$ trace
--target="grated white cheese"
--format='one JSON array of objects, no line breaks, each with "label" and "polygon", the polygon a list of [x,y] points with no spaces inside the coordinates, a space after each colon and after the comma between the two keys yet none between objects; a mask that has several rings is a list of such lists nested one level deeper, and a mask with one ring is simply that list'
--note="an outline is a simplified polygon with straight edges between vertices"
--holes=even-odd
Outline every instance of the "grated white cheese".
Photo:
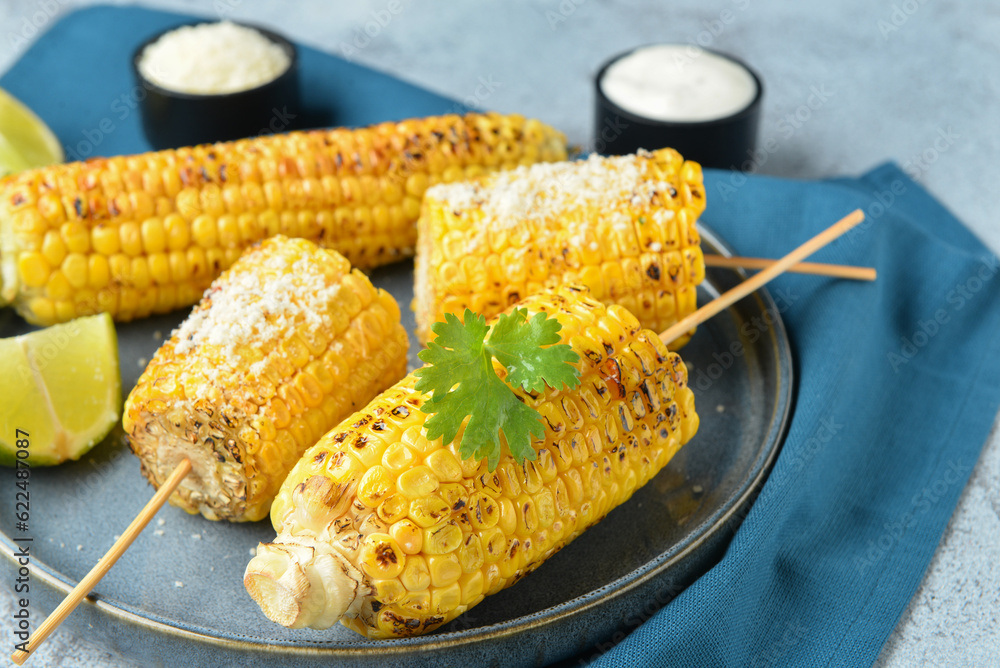
[{"label": "grated white cheese", "polygon": [[[594,154],[584,161],[537,164],[495,174],[483,182],[460,182],[437,185],[427,191],[427,195],[441,202],[443,207],[461,215],[464,210],[478,207],[484,216],[477,227],[482,230],[513,228],[521,225],[537,230],[546,230],[560,219],[570,219],[579,223],[574,241],[583,241],[585,231],[595,236],[603,223],[616,231],[628,234],[634,231],[635,223],[628,212],[628,207],[653,206],[654,220],[659,223],[668,221],[674,217],[674,210],[651,203],[655,194],[673,192],[673,185],[647,177],[647,162],[632,156],[602,157]],[[592,240],[586,245],[594,251],[598,248],[598,241]],[[474,237],[466,240],[470,248],[478,243]],[[641,157],[649,156],[647,152],[639,152]]]},{"label": "grated white cheese", "polygon": [[192,94],[212,94],[229,93],[256,88],[280,76],[290,66],[290,57],[282,47],[256,30],[227,21],[182,27],[166,33],[144,49],[138,65],[141,76],[165,89]]},{"label": "grated white cheese", "polygon": [[332,327],[331,311],[340,289],[340,283],[330,283],[316,254],[303,255],[299,241],[272,239],[260,248],[245,256],[225,274],[213,283],[202,302],[173,334],[176,343],[174,351],[178,357],[199,355],[202,347],[212,350],[219,366],[229,370],[248,367],[251,374],[258,375],[269,365],[272,356],[283,354],[278,344],[295,334],[298,328],[312,330]]}]

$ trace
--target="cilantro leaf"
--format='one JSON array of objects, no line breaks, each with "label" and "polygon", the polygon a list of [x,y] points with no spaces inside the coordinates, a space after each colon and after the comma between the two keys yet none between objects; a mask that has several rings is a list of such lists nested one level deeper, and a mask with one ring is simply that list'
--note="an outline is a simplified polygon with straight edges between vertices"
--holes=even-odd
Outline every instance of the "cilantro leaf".
[{"label": "cilantro leaf", "polygon": [[[437,337],[418,356],[427,365],[416,371],[418,392],[431,393],[421,410],[432,415],[425,423],[428,439],[442,438],[446,443],[454,441],[465,419],[469,418],[459,446],[460,456],[487,460],[490,471],[496,468],[505,441],[512,456],[519,462],[537,457],[531,439],[544,437],[544,427],[540,414],[520,400],[507,383],[537,393],[546,387],[574,387],[579,384],[579,371],[573,366],[580,358],[568,345],[559,343],[560,322],[539,312],[528,320],[526,309],[516,309],[510,314],[501,315],[493,326],[486,326],[485,318],[465,309],[464,322],[451,313],[431,328]],[[498,377],[493,367],[494,358],[507,370],[507,382]]]},{"label": "cilantro leaf", "polygon": [[547,385],[552,388],[575,387],[579,382],[577,370],[571,365],[579,361],[579,356],[567,345],[550,345],[559,343],[560,323],[554,318],[548,318],[545,313],[538,312],[528,321],[525,309],[519,308],[508,314],[502,314],[492,328],[486,348],[508,371],[507,382],[515,386],[519,385],[528,391],[539,392]]}]

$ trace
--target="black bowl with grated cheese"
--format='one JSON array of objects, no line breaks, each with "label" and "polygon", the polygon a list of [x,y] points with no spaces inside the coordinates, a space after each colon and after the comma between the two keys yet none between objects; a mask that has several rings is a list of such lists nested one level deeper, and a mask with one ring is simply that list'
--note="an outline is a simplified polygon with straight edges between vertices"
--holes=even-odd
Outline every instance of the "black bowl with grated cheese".
[{"label": "black bowl with grated cheese", "polygon": [[140,116],[144,133],[151,146],[156,150],[238,139],[294,130],[294,117],[299,116],[300,105],[297,49],[292,42],[272,31],[253,25],[237,23],[240,27],[252,29],[280,48],[288,57],[288,66],[275,77],[259,85],[234,92],[196,93],[173,90],[144,76],[140,63],[147,49],[165,35],[185,26],[203,26],[206,22],[179,25],[157,34],[140,44],[133,54],[132,67],[135,78],[146,94],[140,101]]}]

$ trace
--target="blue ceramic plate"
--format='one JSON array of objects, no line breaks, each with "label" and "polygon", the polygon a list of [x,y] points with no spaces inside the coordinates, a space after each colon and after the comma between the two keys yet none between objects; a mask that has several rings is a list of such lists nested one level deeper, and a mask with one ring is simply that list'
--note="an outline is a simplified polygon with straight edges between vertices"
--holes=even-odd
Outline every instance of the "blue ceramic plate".
[{"label": "blue ceramic plate", "polygon": [[[249,525],[214,523],[166,506],[97,588],[92,600],[81,605],[65,623],[140,665],[245,665],[260,662],[272,666],[350,665],[383,667],[388,660],[403,660],[406,665],[536,665],[599,654],[641,623],[718,560],[762,484],[781,443],[791,411],[793,366],[779,306],[762,290],[705,324],[683,350],[701,419],[700,432],[657,477],[601,522],[517,585],[498,594],[430,636],[403,640],[368,641],[339,626],[325,631],[285,629],[268,621],[243,589],[242,576],[254,546],[275,536],[268,522]],[[153,493],[118,431],[78,462],[32,472],[32,604],[50,612],[103,554]],[[160,343],[187,313],[183,311],[118,326],[123,392],[128,392]],[[374,283],[391,291],[404,307],[412,300],[412,264],[403,263],[374,272]],[[12,512],[0,514],[1,581],[14,582]],[[739,272],[711,269],[698,295],[705,302],[742,280]],[[0,335],[8,336],[28,329],[9,309],[0,311]],[[716,234],[702,228],[704,248],[709,252],[726,252]],[[404,324],[413,332],[413,313],[404,308]],[[417,343],[412,341],[411,367],[416,366]]]}]

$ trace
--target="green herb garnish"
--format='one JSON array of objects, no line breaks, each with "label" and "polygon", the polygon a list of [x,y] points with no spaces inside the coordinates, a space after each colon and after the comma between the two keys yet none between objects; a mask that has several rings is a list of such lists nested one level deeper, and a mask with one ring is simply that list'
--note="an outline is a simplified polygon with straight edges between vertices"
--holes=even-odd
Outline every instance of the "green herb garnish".
[{"label": "green herb garnish", "polygon": [[[435,323],[431,328],[437,337],[417,356],[428,365],[414,372],[419,379],[415,386],[417,390],[431,395],[420,410],[432,415],[425,423],[428,439],[443,437],[444,443],[453,442],[465,418],[469,417],[459,448],[461,457],[487,458],[490,471],[495,469],[502,451],[501,432],[515,461],[534,460],[537,456],[531,445],[531,437],[544,437],[544,427],[539,412],[523,403],[514,392],[511,385],[532,392],[542,391],[545,386],[574,388],[579,384],[579,371],[574,365],[580,358],[567,344],[559,344],[561,323],[541,312],[528,319],[526,310],[521,308],[499,317],[494,325],[487,326],[484,317],[466,309],[463,322],[451,313],[445,314],[445,321]],[[506,382],[497,376],[492,363],[494,358],[507,370]]]}]

